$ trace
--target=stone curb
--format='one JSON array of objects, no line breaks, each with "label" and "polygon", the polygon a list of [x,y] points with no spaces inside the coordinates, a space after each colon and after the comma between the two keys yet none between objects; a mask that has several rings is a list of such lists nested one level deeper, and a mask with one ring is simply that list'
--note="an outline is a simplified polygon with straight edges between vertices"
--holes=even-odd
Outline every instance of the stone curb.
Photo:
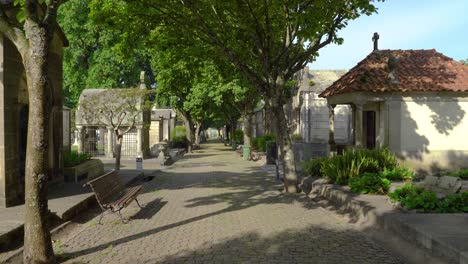
[{"label": "stone curb", "polygon": [[417,228],[406,223],[399,218],[404,212],[395,208],[390,208],[391,204],[388,204],[389,208],[380,211],[374,207],[362,201],[357,199],[360,195],[355,194],[350,192],[347,187],[327,184],[322,178],[311,183],[311,191],[309,197],[313,198],[318,196],[324,198],[333,204],[339,210],[350,214],[361,227],[376,227],[387,230],[410,242],[415,242],[420,247],[428,251],[436,256],[442,257],[450,263],[468,264],[468,252],[462,252],[446,242],[441,240],[422,230],[418,230]]},{"label": "stone curb", "polygon": [[318,179],[312,183],[312,188],[309,196],[314,195],[322,197],[333,203],[339,210],[348,213],[350,217],[354,219],[354,222],[359,224],[362,228],[377,225],[382,226],[383,222],[380,214],[376,211],[374,207],[370,205],[356,199],[354,198],[359,195],[357,195],[348,190],[344,187],[331,184],[327,184],[324,179]]}]

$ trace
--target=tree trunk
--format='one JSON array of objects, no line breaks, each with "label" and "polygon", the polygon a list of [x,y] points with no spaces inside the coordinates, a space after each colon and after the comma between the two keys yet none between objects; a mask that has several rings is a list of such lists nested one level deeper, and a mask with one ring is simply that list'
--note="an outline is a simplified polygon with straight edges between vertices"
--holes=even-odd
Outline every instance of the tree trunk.
[{"label": "tree trunk", "polygon": [[277,135],[276,134],[273,128],[277,128],[276,127],[277,122],[275,117],[272,117],[272,110],[270,105],[267,100],[265,102],[262,121],[263,125],[263,134]]},{"label": "tree trunk", "polygon": [[33,27],[27,23],[30,34],[29,44],[32,46],[23,59],[25,68],[28,87],[29,99],[29,114],[27,140],[25,191],[25,214],[24,237],[24,246],[23,259],[24,263],[50,263],[54,262],[54,256],[48,224],[48,218],[47,185],[49,172],[48,169],[48,156],[49,120],[51,109],[51,96],[50,85],[48,80],[47,61],[48,54],[47,35],[44,29],[39,27]]},{"label": "tree trunk", "polygon": [[184,123],[186,130],[187,147],[187,151],[188,153],[192,153],[193,151],[193,143],[194,139],[193,134],[193,121],[192,121],[190,116],[181,113],[181,116],[184,122]]},{"label": "tree trunk", "polygon": [[195,137],[195,145],[199,146],[200,144],[200,130],[201,122],[196,122]]},{"label": "tree trunk", "polygon": [[270,102],[270,109],[274,116],[276,128],[276,134],[277,142],[279,146],[280,154],[280,160],[283,161],[284,181],[284,190],[289,193],[296,193],[300,191],[298,185],[298,178],[296,172],[296,164],[294,154],[292,141],[287,120],[286,113],[284,112],[282,95],[284,90],[284,82],[279,79],[274,90],[276,94]]},{"label": "tree trunk", "polygon": [[118,171],[120,170],[121,162],[121,152],[123,140],[123,135],[120,135],[118,131],[115,132],[117,138],[115,148],[114,150],[115,154],[115,163],[114,170]]},{"label": "tree trunk", "polygon": [[[244,145],[249,147],[251,146],[252,132],[252,113],[247,113],[249,114],[244,115]],[[250,152],[249,155],[248,160],[250,160],[250,154],[252,150],[252,148],[250,148]]]}]

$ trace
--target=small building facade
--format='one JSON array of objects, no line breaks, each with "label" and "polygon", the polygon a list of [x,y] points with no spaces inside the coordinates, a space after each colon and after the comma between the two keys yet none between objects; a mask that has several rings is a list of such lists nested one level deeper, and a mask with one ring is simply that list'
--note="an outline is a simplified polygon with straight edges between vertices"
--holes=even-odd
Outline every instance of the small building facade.
[{"label": "small building facade", "polygon": [[[27,138],[28,119],[29,111],[29,99],[25,71],[20,54],[12,42],[0,33],[0,207],[8,207],[24,203],[25,165]],[[52,109],[49,121],[49,144],[48,148],[49,158],[49,181],[56,181],[63,180],[63,152],[67,150],[63,149],[63,119],[62,108],[63,104],[62,89],[62,70],[63,48],[69,44],[58,26],[49,51],[49,76],[53,93],[52,100]]]},{"label": "small building facade", "polygon": [[171,139],[171,134],[174,129],[177,115],[173,109],[159,109],[155,107],[151,110],[151,121],[149,131],[149,146],[152,157],[158,155],[159,151],[158,147],[160,142],[165,141],[169,142]]},{"label": "small building facade", "polygon": [[[322,92],[334,82],[339,79],[342,75],[346,73],[346,70],[311,70],[307,67],[297,73],[298,90],[292,100],[292,106],[290,111],[291,129],[291,133],[300,135],[304,143],[311,143],[328,145],[329,111],[327,100],[318,96]],[[336,108],[335,135],[336,142],[345,145],[351,142],[350,132],[351,126],[351,108],[346,105],[342,105]]]},{"label": "small building facade", "polygon": [[[139,88],[117,89],[85,89],[80,96],[75,121],[77,132],[78,153],[86,153],[98,157],[102,157],[113,158],[115,155],[114,151],[117,140],[111,120],[115,125],[120,121],[119,131],[124,134],[121,149],[121,156],[125,158],[133,158],[139,156],[145,157],[149,156],[149,132],[150,118],[148,110],[141,110],[141,106],[144,99],[137,95],[135,89],[146,89],[144,82],[144,74]],[[91,106],[95,104],[103,105],[95,108]],[[118,116],[122,116],[121,121]],[[131,90],[135,91],[134,95]],[[136,97],[133,99],[128,97]]]},{"label": "small building facade", "polygon": [[416,170],[428,172],[435,169],[446,168],[454,169],[468,166],[468,141],[465,136],[468,129],[468,67],[445,56],[435,50],[378,50],[375,42],[375,50],[321,94],[320,96],[326,98],[331,110],[329,115],[330,121],[329,133],[330,137],[330,149],[335,149],[334,131],[333,124],[336,114],[334,110],[339,105],[345,104],[352,107],[353,121],[352,137],[354,146],[372,149],[388,146],[404,164]]},{"label": "small building facade", "polygon": [[[121,148],[121,156],[124,158],[134,158],[138,156],[145,158],[159,155],[158,144],[163,141],[170,141],[171,132],[175,127],[176,112],[172,109],[159,109],[155,107],[150,108],[146,104],[144,109],[138,107],[143,104],[143,101],[139,102],[133,100],[129,101],[128,97],[136,95],[140,93],[131,93],[132,89],[142,89],[146,90],[144,79],[144,74],[142,71],[141,82],[139,88],[118,89],[85,89],[80,96],[79,105],[76,115],[75,124],[77,129],[76,138],[79,152],[86,153],[98,157],[104,157],[111,158],[115,157],[114,150],[116,143],[116,138],[112,126],[109,122],[109,116],[95,113],[101,110],[109,115],[109,110],[115,109],[114,116],[119,112],[126,112],[125,116],[120,127],[120,131],[130,130],[123,135],[123,140]],[[83,107],[87,98],[97,98],[96,102],[92,103],[106,105],[106,108]],[[136,113],[135,124],[129,117],[133,115],[130,113]]]}]

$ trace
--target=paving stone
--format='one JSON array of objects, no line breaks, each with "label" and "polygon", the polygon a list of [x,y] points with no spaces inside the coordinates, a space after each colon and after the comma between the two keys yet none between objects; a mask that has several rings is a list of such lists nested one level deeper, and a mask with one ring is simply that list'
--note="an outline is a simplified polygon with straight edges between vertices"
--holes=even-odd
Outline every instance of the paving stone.
[{"label": "paving stone", "polygon": [[398,257],[389,253],[351,225],[341,222],[334,214],[319,207],[306,197],[301,195],[283,195],[278,192],[279,185],[273,177],[267,175],[256,163],[244,161],[237,155],[220,144],[204,144],[202,149],[186,156],[160,173],[151,181],[144,184],[145,193],[139,199],[146,207],[140,210],[133,204],[123,211],[124,216],[131,220],[126,224],[120,224],[117,217],[105,216],[102,225],[87,225],[80,233],[74,234],[64,243],[64,251],[73,257],[64,263],[242,263],[403,263]]}]

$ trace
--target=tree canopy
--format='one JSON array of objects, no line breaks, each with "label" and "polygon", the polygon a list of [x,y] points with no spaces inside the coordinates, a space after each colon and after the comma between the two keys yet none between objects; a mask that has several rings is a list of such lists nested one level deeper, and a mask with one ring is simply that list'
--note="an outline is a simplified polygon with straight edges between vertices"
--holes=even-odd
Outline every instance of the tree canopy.
[{"label": "tree canopy", "polygon": [[320,49],[331,43],[341,44],[343,40],[337,33],[351,21],[362,15],[370,15],[377,11],[372,0],[312,0],[308,1],[296,0],[271,0],[267,1],[233,0],[220,1],[210,0],[155,1],[151,0],[108,0],[104,1],[93,0],[93,12],[109,23],[129,28],[128,32],[134,32],[137,36],[162,29],[172,29],[172,37],[182,39],[195,35],[206,47],[233,64],[238,72],[262,95],[276,119],[277,135],[281,157],[284,161],[285,185],[287,191],[296,192],[298,184],[290,134],[283,106],[291,97],[291,87],[288,83],[296,72],[305,67],[307,63],[313,62],[318,55]]},{"label": "tree canopy", "polygon": [[126,55],[123,54],[120,48],[122,36],[126,34],[123,28],[111,27],[99,24],[89,16],[90,12],[89,4],[91,0],[70,0],[62,5],[58,17],[58,21],[69,41],[70,45],[64,51],[64,64],[63,68],[64,82],[63,88],[65,103],[68,107],[74,108],[82,91],[87,88],[104,88],[108,87],[119,88],[131,87],[139,84],[139,75],[140,71],[145,71],[148,77],[150,84],[154,84],[154,77],[150,63],[150,55],[143,43],[137,41],[131,45],[135,48],[127,51]]}]

